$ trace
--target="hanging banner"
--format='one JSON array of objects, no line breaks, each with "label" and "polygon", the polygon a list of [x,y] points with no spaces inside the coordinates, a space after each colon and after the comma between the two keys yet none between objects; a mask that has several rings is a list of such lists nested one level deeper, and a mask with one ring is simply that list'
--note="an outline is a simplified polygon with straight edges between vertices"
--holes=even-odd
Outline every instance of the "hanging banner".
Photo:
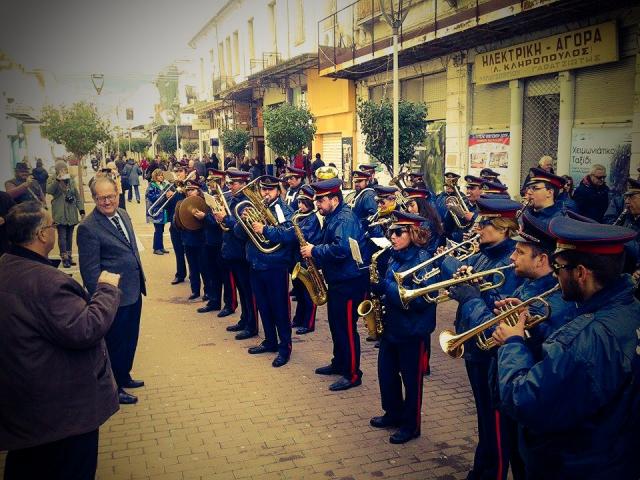
[{"label": "hanging banner", "polygon": [[609,22],[567,32],[477,55],[473,65],[473,82],[479,84],[487,84],[572,69],[601,64],[618,60],[618,36],[615,22]]},{"label": "hanging banner", "polygon": [[342,137],[342,164],[343,180],[346,185],[351,185],[351,174],[353,167],[353,137]]},{"label": "hanging banner", "polygon": [[477,176],[482,168],[490,168],[501,174],[505,179],[509,162],[510,132],[497,132],[495,133],[481,133],[469,135],[468,148],[469,146],[469,174]]},{"label": "hanging banner", "polygon": [[629,173],[631,154],[631,126],[617,127],[581,127],[573,128],[570,167],[570,175],[573,179],[576,186],[590,171],[592,165],[597,164],[603,165],[606,169],[607,175],[607,184],[615,190],[620,191],[624,190]]}]

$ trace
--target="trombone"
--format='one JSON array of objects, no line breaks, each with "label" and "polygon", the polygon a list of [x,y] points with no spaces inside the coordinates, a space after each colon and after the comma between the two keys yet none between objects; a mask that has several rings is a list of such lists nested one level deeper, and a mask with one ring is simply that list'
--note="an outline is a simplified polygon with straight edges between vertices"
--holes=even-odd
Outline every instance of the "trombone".
[{"label": "trombone", "polygon": [[184,191],[184,188],[187,181],[193,179],[198,173],[194,170],[188,174],[184,180],[174,180],[169,186],[164,189],[159,197],[152,204],[147,211],[147,213],[150,217],[154,217],[158,215],[166,206],[171,198],[167,198],[167,193],[170,191],[181,193]]},{"label": "trombone", "polygon": [[[491,281],[484,281],[478,285],[481,292],[499,288],[505,283],[506,277],[503,271],[508,269],[515,268],[513,263],[508,265],[469,274],[460,275],[459,277],[435,283],[422,288],[412,289],[406,289],[400,283],[398,289],[399,295],[402,305],[406,309],[411,301],[419,297],[423,297],[428,302],[437,304],[447,301],[451,299],[448,292],[438,293],[442,289],[446,290],[451,287],[459,284],[478,280],[489,275],[497,275],[499,279]],[[437,295],[435,296],[431,295],[434,291]]]},{"label": "trombone", "polygon": [[527,317],[524,329],[529,330],[544,321],[548,319],[551,313],[551,308],[548,302],[545,298],[557,291],[561,286],[557,284],[552,288],[536,296],[530,298],[520,304],[502,307],[499,314],[483,323],[467,331],[457,335],[452,330],[446,329],[439,334],[439,342],[442,349],[446,354],[453,358],[461,358],[464,352],[464,344],[475,336],[479,349],[487,351],[498,345],[492,337],[487,338],[485,334],[487,330],[504,322],[511,326],[515,325],[518,321],[520,312],[535,303],[541,303],[544,309],[544,313]]}]

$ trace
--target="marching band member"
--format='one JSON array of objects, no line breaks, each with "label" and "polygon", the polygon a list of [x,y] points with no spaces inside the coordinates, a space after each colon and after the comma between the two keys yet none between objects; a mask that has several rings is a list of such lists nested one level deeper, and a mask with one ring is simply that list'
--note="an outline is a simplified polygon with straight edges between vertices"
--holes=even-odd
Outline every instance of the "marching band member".
[{"label": "marching band member", "polygon": [[426,219],[422,227],[429,231],[430,241],[425,247],[429,254],[433,255],[438,247],[444,244],[445,240],[444,234],[444,230],[441,219],[436,209],[429,201],[431,194],[429,190],[414,188],[407,188],[403,190],[403,196],[407,199],[406,208],[407,212],[419,215]]},{"label": "marching band member", "polygon": [[428,190],[428,188],[425,182],[423,173],[417,172],[411,172],[407,175],[410,183],[410,187],[413,188]]},{"label": "marching band member", "polygon": [[[222,247],[223,231],[220,225],[216,220],[212,212],[208,212],[205,217],[204,227],[205,239],[204,267],[206,283],[204,288],[209,300],[206,305],[196,310],[200,313],[220,310],[224,313],[229,312],[234,313],[237,307],[235,288],[231,280],[231,273],[226,263],[222,258],[221,251]],[[217,169],[208,169],[209,181],[218,183],[222,187],[226,176],[225,172]],[[210,194],[217,195],[216,191],[211,189]],[[222,303],[224,299],[224,308],[221,310]]]},{"label": "marching band member", "polygon": [[[251,284],[263,326],[265,338],[261,344],[248,348],[249,354],[258,354],[277,351],[277,355],[272,362],[272,366],[278,368],[288,363],[291,353],[291,332],[289,294],[289,270],[292,257],[292,246],[296,241],[295,233],[290,222],[292,212],[279,195],[279,178],[265,174],[259,181],[261,195],[269,209],[280,222],[278,226],[272,226],[256,221],[252,223],[253,231],[264,236],[268,240],[275,243],[286,236],[286,241],[282,241],[280,248],[272,253],[265,253],[259,250],[252,241],[246,241],[246,256],[251,268]],[[240,224],[235,224],[234,233],[241,238],[247,235]]]},{"label": "marching band member", "polygon": [[[477,224],[479,236],[480,251],[462,262],[451,256],[445,257],[440,266],[442,278],[451,278],[454,272],[463,273],[471,266],[475,272],[506,266],[511,263],[510,257],[515,247],[515,242],[509,237],[519,229],[515,217],[516,213],[521,207],[520,203],[505,199],[477,199],[480,220]],[[496,415],[492,404],[489,386],[489,370],[491,355],[481,350],[471,341],[465,347],[464,360],[475,401],[478,424],[479,439],[475,454],[473,468],[467,478],[497,478],[501,465],[499,461],[502,450],[499,432],[496,427]],[[469,330],[469,319],[464,308],[467,302],[476,297],[476,287],[465,284],[450,289],[450,296],[459,302],[455,323],[457,334]],[[496,294],[511,294],[523,280],[516,277],[512,270],[502,272],[505,276],[505,282],[498,292],[484,292],[481,296],[483,303],[492,308],[496,299]]]},{"label": "marching band member", "polygon": [[287,172],[284,176],[288,184],[288,188],[285,199],[286,204],[293,210],[297,207],[297,197],[303,184],[303,180],[306,174],[305,170],[303,169],[292,167],[286,167]]},{"label": "marching band member", "polygon": [[529,182],[525,184],[524,188],[530,203],[529,209],[535,217],[549,221],[552,218],[563,215],[563,206],[557,199],[566,181],[565,179],[541,168],[530,168]]},{"label": "marching band member", "polygon": [[[238,341],[258,336],[258,316],[256,304],[250,281],[250,270],[245,254],[245,238],[240,238],[234,234],[234,228],[238,220],[233,213],[235,206],[240,202],[246,200],[246,195],[237,192],[248,183],[250,174],[231,167],[226,172],[229,184],[229,188],[232,195],[229,199],[228,203],[231,213],[226,215],[219,213],[214,214],[217,222],[223,222],[230,230],[223,232],[222,255],[223,260],[228,264],[232,274],[231,280],[237,288],[242,310],[239,323],[225,327],[227,331],[238,332],[235,337]],[[218,313],[218,318],[233,314],[224,310]]]},{"label": "marching band member", "polygon": [[368,176],[370,177],[369,184],[370,186],[378,185],[378,181],[375,177],[376,172],[376,168],[374,165],[368,164],[361,164],[359,167],[360,171],[365,172],[370,175]]},{"label": "marching band member", "polygon": [[398,292],[398,285],[393,274],[410,268],[429,259],[430,255],[424,248],[429,242],[429,231],[423,227],[427,219],[413,213],[395,212],[396,221],[389,226],[388,233],[393,249],[386,273],[378,284],[373,284],[373,290],[383,301],[383,330],[378,358],[378,373],[382,407],[384,415],[371,418],[370,424],[376,428],[397,427],[397,431],[390,436],[390,443],[403,444],[420,435],[424,371],[430,350],[430,336],[435,327],[436,315],[436,303],[429,303],[421,297],[410,303],[408,309],[403,308]]},{"label": "marching band member", "polygon": [[362,374],[360,367],[360,340],[357,328],[357,307],[364,299],[369,287],[369,279],[366,273],[361,272],[352,256],[349,244],[349,238],[356,240],[362,248],[363,242],[363,233],[359,220],[343,201],[341,189],[342,180],[335,178],[318,182],[311,185],[315,192],[315,203],[319,212],[324,218],[320,243],[316,245],[310,243],[299,249],[303,258],[313,258],[322,270],[328,285],[328,317],[333,344],[333,357],[329,365],[316,369],[315,373],[321,375],[342,375],[339,379],[328,388],[332,391],[344,390],[360,385]]},{"label": "marching band member", "polygon": [[495,181],[490,181],[486,180],[481,187],[483,197],[489,195],[493,198],[504,198],[509,199],[511,198],[507,190],[508,190],[507,186],[499,182]]},{"label": "marching band member", "polygon": [[371,179],[371,175],[369,173],[357,170],[352,171],[352,180],[356,194],[352,208],[353,212],[360,221],[362,228],[365,228],[367,219],[375,214],[377,210],[377,206],[375,198],[376,194],[370,183]]},{"label": "marching band member", "polygon": [[[640,181],[628,178],[628,187],[624,194],[624,207],[628,213],[619,216],[620,219],[617,224],[640,233]],[[625,267],[624,271],[627,273],[632,273],[636,284],[640,285],[640,235],[633,241],[628,242],[625,246],[626,256]],[[636,287],[636,297],[640,298],[640,288]]]},{"label": "marching band member", "polygon": [[500,173],[494,171],[490,168],[484,168],[480,171],[479,175],[482,179],[487,181],[488,182],[498,183],[502,184],[502,183],[499,179]]},{"label": "marching band member", "polygon": [[517,421],[521,430],[520,447],[528,478],[563,479],[640,479],[639,449],[640,403],[639,374],[640,356],[640,303],[633,298],[633,284],[628,275],[621,275],[624,258],[624,243],[633,239],[638,233],[623,227],[581,222],[570,218],[552,218],[548,230],[558,241],[552,265],[566,301],[576,303],[577,311],[572,319],[549,336],[542,347],[542,353],[538,356],[528,348],[524,340],[526,313],[520,314],[520,321],[513,327],[502,324],[497,327],[494,337],[504,344],[498,351],[498,371],[502,408]]},{"label": "marching band member", "polygon": [[457,230],[457,226],[452,217],[452,213],[450,213],[446,206],[446,199],[451,196],[455,196],[455,192],[453,184],[458,181],[461,176],[453,172],[446,172],[444,175],[443,191],[436,195],[434,203],[437,211],[442,221],[445,237],[453,239],[454,232]]},{"label": "marching band member", "polygon": [[[192,230],[183,229],[181,232],[181,237],[189,269],[189,278],[191,290],[191,294],[187,299],[192,300],[200,297],[202,281],[204,281],[203,269],[204,265],[204,229]],[[195,180],[188,180],[185,185],[186,197],[202,195],[199,182]],[[200,220],[204,219],[205,213],[195,209],[192,215]],[[179,209],[179,202],[176,206],[176,210]]]},{"label": "marching band member", "polygon": [[[170,229],[169,227],[170,238],[176,261],[176,272],[174,278],[170,283],[173,285],[183,282],[187,274],[187,268],[185,260],[185,254],[182,239],[182,232],[175,223],[175,212],[177,203],[186,197],[183,192],[169,190],[166,194],[168,200],[165,209],[168,218],[170,222]],[[181,167],[175,167],[175,181],[184,181],[186,177],[185,169]]]}]

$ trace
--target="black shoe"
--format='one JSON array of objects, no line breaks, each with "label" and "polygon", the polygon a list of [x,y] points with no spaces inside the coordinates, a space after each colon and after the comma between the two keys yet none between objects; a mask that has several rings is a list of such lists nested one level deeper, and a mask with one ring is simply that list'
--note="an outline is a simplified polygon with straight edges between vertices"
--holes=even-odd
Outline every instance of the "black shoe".
[{"label": "black shoe", "polygon": [[301,335],[302,335],[313,332],[314,330],[315,329],[310,329],[306,327],[301,327],[296,330],[296,334]]},{"label": "black shoe", "polygon": [[373,417],[370,420],[370,425],[376,428],[381,428],[396,427],[396,428],[400,426],[400,421],[394,419],[390,417],[385,414],[385,415]]},{"label": "black shoe", "polygon": [[188,300],[194,300],[200,297],[201,296],[197,293],[192,293],[188,298]]},{"label": "black shoe", "polygon": [[131,379],[121,387],[126,388],[128,388],[133,389],[142,387],[145,385],[144,381],[140,380],[135,380]]},{"label": "black shoe", "polygon": [[138,399],[137,397],[126,392],[121,388],[118,389],[118,393],[119,403],[122,404],[133,404],[137,403]]},{"label": "black shoe", "polygon": [[412,432],[404,429],[400,429],[389,437],[390,443],[395,444],[402,444],[406,443],[411,440],[420,436],[420,432]]},{"label": "black shoe", "polygon": [[170,253],[170,251],[166,249],[163,248],[162,251],[163,253],[168,254]]},{"label": "black shoe", "polygon": [[272,366],[276,368],[282,367],[288,363],[289,359],[280,354],[278,354],[272,363]]},{"label": "black shoe", "polygon": [[172,285],[175,285],[184,282],[184,278],[181,278],[176,276],[171,282]]},{"label": "black shoe", "polygon": [[235,324],[226,327],[226,331],[233,332],[239,332],[244,330],[244,329],[241,325],[237,324]]},{"label": "black shoe", "polygon": [[218,318],[222,318],[233,314],[234,312],[234,311],[225,307],[224,309],[220,311],[217,315]]},{"label": "black shoe", "polygon": [[154,249],[153,254],[160,255],[164,255],[164,252],[161,250],[155,250]]},{"label": "black shoe", "polygon": [[65,258],[64,260],[63,258],[62,264],[63,268],[69,268],[71,267],[71,263]]},{"label": "black shoe", "polygon": [[209,298],[208,294],[205,293],[202,297],[202,301],[208,301],[209,299]]},{"label": "black shoe", "polygon": [[258,335],[258,333],[256,332],[252,332],[247,330],[243,330],[236,334],[234,339],[238,340],[242,340],[250,338],[252,338]]},{"label": "black shoe", "polygon": [[361,379],[357,379],[356,381],[352,382],[348,379],[344,377],[340,378],[340,379],[329,386],[329,391],[340,391],[345,390],[361,385]]},{"label": "black shoe", "polygon": [[208,304],[204,306],[197,309],[197,312],[200,313],[205,313],[217,310],[214,306]]},{"label": "black shoe", "polygon": [[332,365],[328,365],[326,366],[320,367],[315,370],[315,374],[322,375],[334,375],[339,373],[340,372],[336,371]]},{"label": "black shoe", "polygon": [[261,344],[256,346],[248,348],[248,353],[251,354],[260,354],[270,352],[276,352],[278,348],[274,347],[268,347],[263,344]]}]

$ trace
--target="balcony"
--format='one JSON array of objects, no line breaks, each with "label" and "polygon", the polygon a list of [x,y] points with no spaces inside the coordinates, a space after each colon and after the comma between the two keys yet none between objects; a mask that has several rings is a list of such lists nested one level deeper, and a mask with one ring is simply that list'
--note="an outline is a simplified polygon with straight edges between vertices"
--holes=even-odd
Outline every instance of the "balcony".
[{"label": "balcony", "polygon": [[230,76],[219,76],[212,79],[212,94],[214,98],[222,92],[236,85],[234,77]]},{"label": "balcony", "polygon": [[281,54],[278,52],[263,52],[262,58],[254,59],[250,59],[250,76],[260,71],[270,67],[277,65],[281,62]]}]

